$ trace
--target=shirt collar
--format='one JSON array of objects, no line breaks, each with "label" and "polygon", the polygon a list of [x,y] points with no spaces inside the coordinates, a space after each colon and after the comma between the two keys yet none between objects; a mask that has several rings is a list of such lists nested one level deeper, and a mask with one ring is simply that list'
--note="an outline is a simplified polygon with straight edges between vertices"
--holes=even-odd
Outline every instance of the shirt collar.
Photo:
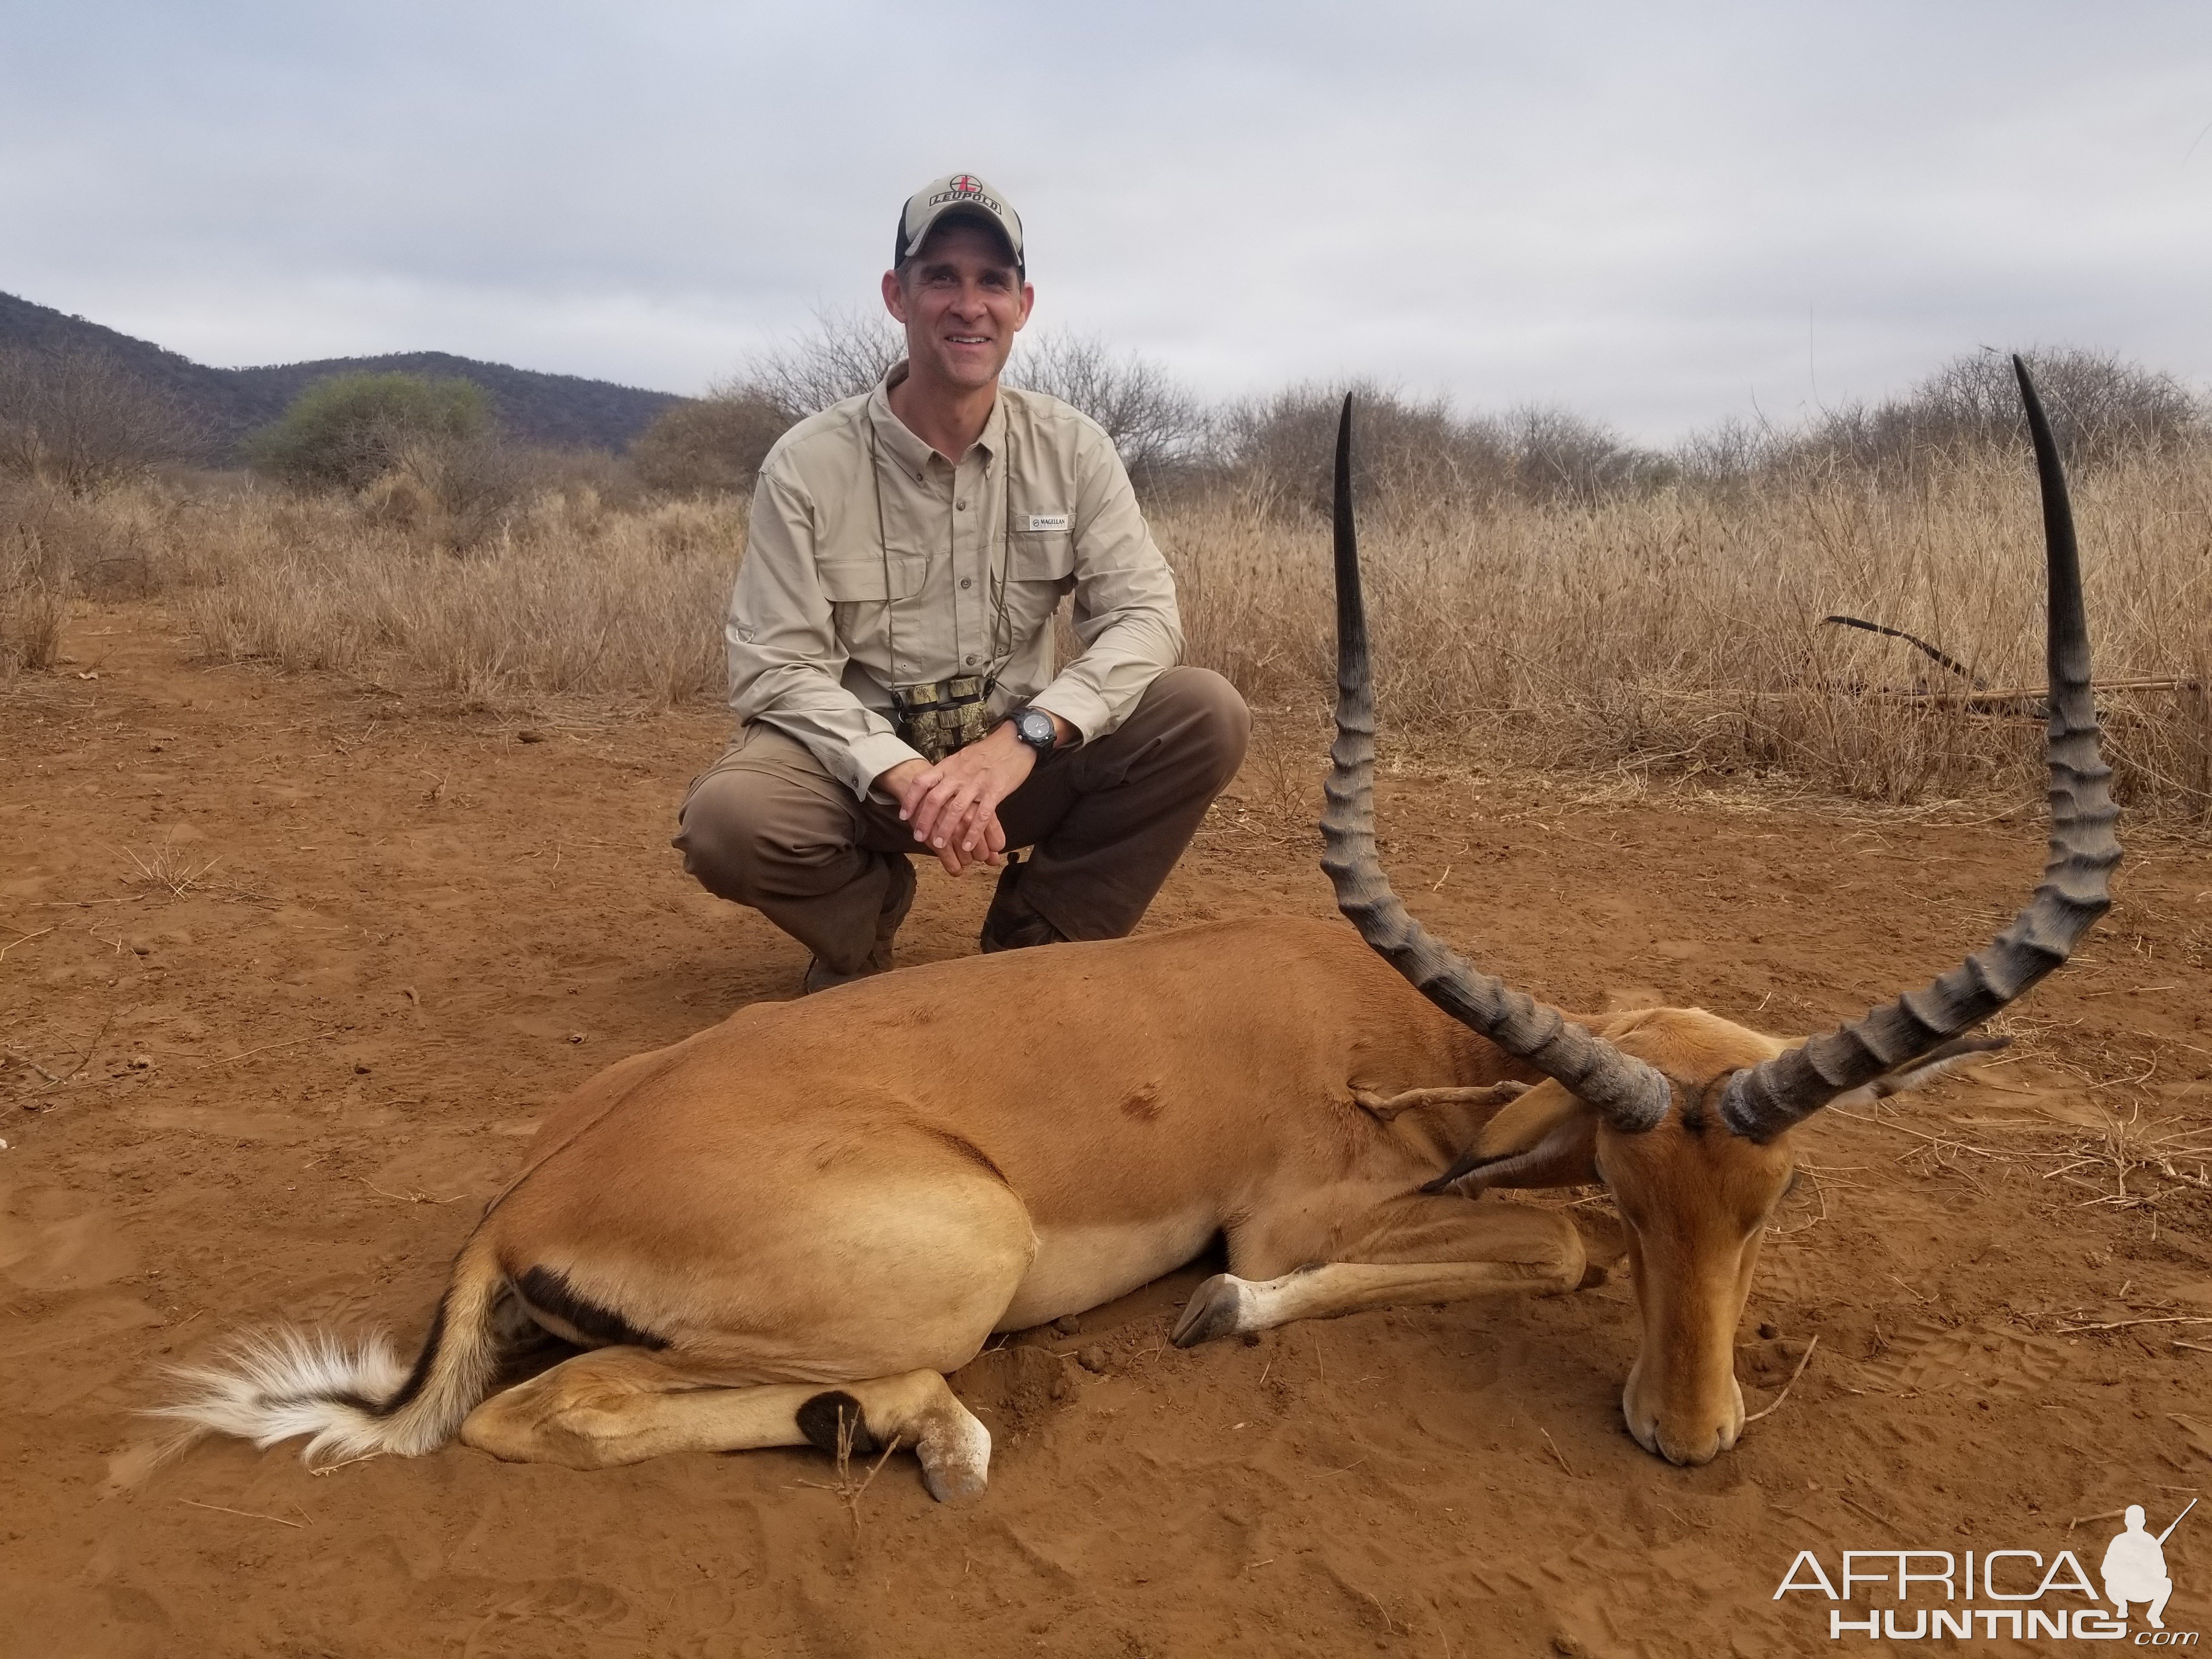
[{"label": "shirt collar", "polygon": [[[906,359],[897,361],[870,392],[866,409],[883,450],[909,476],[918,478],[925,475],[929,462],[937,453],[904,424],[890,406],[888,391],[905,379],[909,369]],[[1006,420],[1006,398],[1002,386],[971,454],[980,451],[987,463],[1004,452]]]}]

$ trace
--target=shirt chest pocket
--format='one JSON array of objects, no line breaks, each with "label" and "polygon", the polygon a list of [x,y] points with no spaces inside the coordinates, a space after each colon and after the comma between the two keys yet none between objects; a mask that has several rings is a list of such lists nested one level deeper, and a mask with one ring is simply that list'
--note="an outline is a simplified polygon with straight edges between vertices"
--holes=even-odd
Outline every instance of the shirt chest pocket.
[{"label": "shirt chest pocket", "polygon": [[1018,531],[1009,538],[1006,603],[1012,641],[1024,642],[1048,623],[1063,597],[1075,586],[1073,538],[1066,531],[1030,532]]},{"label": "shirt chest pocket", "polygon": [[1068,531],[1032,532],[1017,532],[1009,538],[1008,580],[1014,584],[1052,584],[1055,598],[1073,587],[1073,537]]},{"label": "shirt chest pocket", "polygon": [[830,604],[834,631],[849,654],[872,653],[886,641],[887,621],[893,602],[912,599],[921,589],[927,568],[923,560],[895,556],[886,560],[879,554],[859,557],[821,559],[816,568],[822,592]]}]

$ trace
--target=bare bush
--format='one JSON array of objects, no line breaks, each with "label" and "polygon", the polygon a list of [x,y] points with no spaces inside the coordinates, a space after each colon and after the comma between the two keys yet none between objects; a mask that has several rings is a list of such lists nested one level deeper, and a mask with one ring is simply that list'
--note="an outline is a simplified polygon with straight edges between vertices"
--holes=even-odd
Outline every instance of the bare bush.
[{"label": "bare bush", "polygon": [[1658,482],[1672,471],[1661,457],[1630,446],[1607,425],[1559,408],[1528,405],[1510,413],[1501,423],[1512,453],[1517,492],[1523,499],[1592,505],[1610,494]]},{"label": "bare bush", "polygon": [[[806,334],[756,359],[701,403],[671,411],[632,448],[642,470],[672,481],[657,487],[677,490],[745,488],[773,441],[792,423],[878,385],[905,354],[905,337],[889,319],[852,311],[824,311]],[[1020,342],[1007,368],[1006,384],[1056,397],[1097,421],[1112,439],[1138,489],[1148,493],[1200,460],[1209,432],[1206,413],[1158,366],[1132,354],[1115,353],[1096,337],[1048,333]]]},{"label": "bare bush", "polygon": [[1200,461],[1209,423],[1196,400],[1155,364],[1134,354],[1116,354],[1096,336],[1047,333],[1021,344],[1010,362],[1006,380],[1013,385],[1061,399],[1097,422],[1111,439],[1138,491],[1148,496]]},{"label": "bare bush", "polygon": [[[2017,448],[2025,441],[2025,427],[2008,354],[1986,350],[1955,358],[1899,398],[1832,410],[1792,442],[1778,447],[1777,458],[1800,462],[1809,459],[1903,471],[1970,449]],[[2150,371],[2110,353],[2063,347],[2025,352],[2051,416],[2054,435],[2068,464],[2079,471],[2199,447],[2212,434],[2205,404],[2169,375]]]},{"label": "bare bush", "polygon": [[730,381],[714,390],[717,396],[730,399],[757,398],[783,415],[787,425],[872,388],[905,356],[905,337],[888,314],[824,309],[817,313],[813,329],[791,343],[758,356]]},{"label": "bare bush", "polygon": [[1355,487],[1371,511],[1386,516],[1421,504],[1462,510],[1486,507],[1511,489],[1516,469],[1512,448],[1495,424],[1460,420],[1444,399],[1415,400],[1368,381],[1328,386],[1307,385],[1228,408],[1219,418],[1217,457],[1226,477],[1265,509],[1326,514],[1338,413],[1346,394],[1357,398],[1363,438],[1355,456]]},{"label": "bare bush", "polygon": [[360,495],[360,503],[371,520],[416,531],[437,545],[456,550],[476,548],[504,532],[524,504],[552,487],[560,468],[558,458],[484,434],[470,437],[420,441],[399,448],[391,456],[389,468]]},{"label": "bare bush", "polygon": [[76,495],[144,476],[163,464],[194,459],[205,450],[208,436],[199,422],[167,393],[143,381],[109,353],[81,347],[42,348],[0,346],[0,472],[48,482]]}]

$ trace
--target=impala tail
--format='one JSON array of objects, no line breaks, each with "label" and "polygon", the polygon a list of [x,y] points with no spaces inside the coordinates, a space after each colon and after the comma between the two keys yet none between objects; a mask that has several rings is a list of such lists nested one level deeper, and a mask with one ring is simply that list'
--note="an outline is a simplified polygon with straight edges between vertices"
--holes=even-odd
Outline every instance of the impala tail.
[{"label": "impala tail", "polygon": [[417,1455],[447,1442],[489,1391],[501,1358],[500,1304],[508,1292],[491,1249],[472,1241],[461,1250],[420,1353],[409,1369],[380,1333],[352,1346],[331,1333],[288,1327],[242,1337],[213,1363],[175,1370],[184,1396],[149,1413],[189,1425],[170,1450],[180,1450],[210,1431],[234,1436],[264,1448],[295,1436],[309,1436],[302,1458],[312,1467],[380,1454]]}]

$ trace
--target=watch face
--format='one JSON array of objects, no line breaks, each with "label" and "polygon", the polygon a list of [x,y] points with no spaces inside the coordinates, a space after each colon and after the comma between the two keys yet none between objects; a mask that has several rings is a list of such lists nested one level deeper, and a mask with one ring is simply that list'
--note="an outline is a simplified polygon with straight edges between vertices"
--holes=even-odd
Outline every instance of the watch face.
[{"label": "watch face", "polygon": [[1035,709],[1024,709],[1016,718],[1017,733],[1023,740],[1035,747],[1048,749],[1054,745],[1055,732],[1050,716]]}]

